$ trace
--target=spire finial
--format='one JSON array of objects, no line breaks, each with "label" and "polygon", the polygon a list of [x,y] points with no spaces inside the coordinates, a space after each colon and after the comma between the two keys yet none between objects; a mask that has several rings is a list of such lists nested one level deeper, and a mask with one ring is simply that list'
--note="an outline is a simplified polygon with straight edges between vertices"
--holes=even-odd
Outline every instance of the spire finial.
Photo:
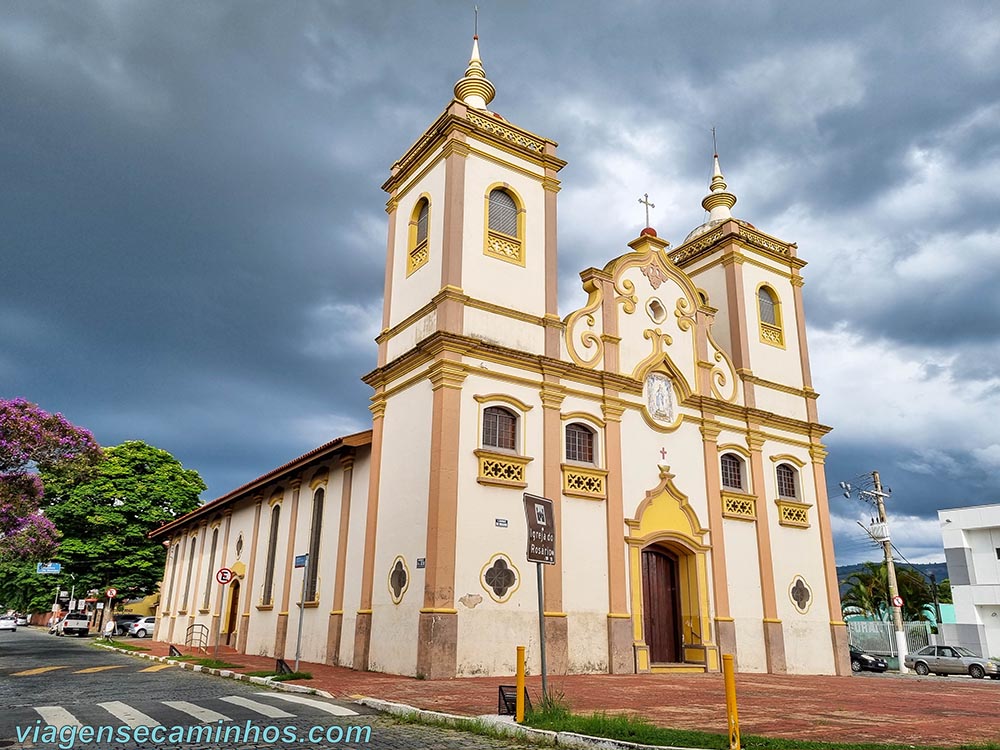
[{"label": "spire finial", "polygon": [[455,84],[454,91],[455,97],[470,107],[480,109],[485,109],[495,95],[495,87],[486,77],[485,71],[480,58],[478,43],[478,5],[475,9],[475,21],[472,53],[464,77]]},{"label": "spire finial", "polygon": [[727,185],[722,174],[717,150],[716,129],[712,127],[713,141],[713,174],[710,184],[710,193],[702,200],[702,206],[710,212],[709,222],[719,221],[732,218],[731,208],[738,201],[735,195],[726,191]]}]

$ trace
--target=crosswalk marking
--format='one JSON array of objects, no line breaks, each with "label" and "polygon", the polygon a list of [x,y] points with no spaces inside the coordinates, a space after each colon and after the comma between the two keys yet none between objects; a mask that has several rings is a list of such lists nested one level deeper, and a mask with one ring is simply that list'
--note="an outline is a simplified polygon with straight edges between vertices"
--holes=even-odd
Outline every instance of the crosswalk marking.
[{"label": "crosswalk marking", "polygon": [[71,713],[61,706],[36,706],[34,709],[41,717],[46,724],[56,727],[69,726],[81,727],[82,725]]},{"label": "crosswalk marking", "polygon": [[123,668],[128,665],[107,665],[101,666],[87,668],[75,671],[74,674],[87,674],[100,672],[115,669]]},{"label": "crosswalk marking", "polygon": [[258,695],[271,697],[312,707],[319,710],[332,714],[340,716],[352,716],[359,715],[355,711],[333,704],[289,694],[277,693],[258,693]]},{"label": "crosswalk marking", "polygon": [[165,663],[152,666],[140,670],[138,671],[144,673],[153,672],[157,672],[166,669],[172,668],[178,666],[173,663]]},{"label": "crosswalk marking", "polygon": [[289,713],[275,707],[241,696],[226,696],[219,699],[271,718],[285,718],[294,717],[294,714]]},{"label": "crosswalk marking", "polygon": [[112,701],[96,704],[123,722],[133,728],[141,726],[160,726],[160,723],[143,713],[125,703],[118,701]]},{"label": "crosswalk marking", "polygon": [[51,671],[68,668],[68,665],[63,665],[59,666],[52,666],[40,667],[11,674],[11,676],[29,676],[42,674]]},{"label": "crosswalk marking", "polygon": [[163,704],[194,717],[204,723],[211,723],[219,721],[231,721],[231,718],[222,714],[186,701],[163,701]]}]

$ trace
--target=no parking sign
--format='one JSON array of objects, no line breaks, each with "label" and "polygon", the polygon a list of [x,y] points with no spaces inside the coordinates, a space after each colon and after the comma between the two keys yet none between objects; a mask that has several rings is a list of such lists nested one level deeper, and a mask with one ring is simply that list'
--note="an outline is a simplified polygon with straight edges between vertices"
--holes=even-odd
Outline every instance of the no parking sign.
[{"label": "no parking sign", "polygon": [[218,583],[222,585],[226,585],[232,581],[235,576],[234,572],[230,568],[223,567],[218,570],[215,577]]}]

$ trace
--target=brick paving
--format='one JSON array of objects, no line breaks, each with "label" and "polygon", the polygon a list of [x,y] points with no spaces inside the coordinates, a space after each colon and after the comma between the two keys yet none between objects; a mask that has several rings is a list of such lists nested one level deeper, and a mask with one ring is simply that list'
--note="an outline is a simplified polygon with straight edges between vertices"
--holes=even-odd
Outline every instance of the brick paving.
[{"label": "brick paving", "polygon": [[[810,676],[743,674],[736,675],[741,733],[800,739],[848,742],[887,742],[945,746],[1000,741],[1000,681],[892,675]],[[550,692],[561,695],[574,712],[636,713],[659,725],[726,733],[724,683],[720,674],[650,675],[574,675],[549,677]],[[330,692],[339,699],[364,696],[399,702],[420,708],[470,716],[496,713],[498,684],[513,684],[513,677],[479,677],[444,680],[425,680],[302,662],[300,670],[312,673],[313,679],[299,683]],[[276,662],[271,658],[238,654],[231,649],[220,649],[220,657],[241,667],[233,671],[271,670]],[[157,655],[166,655],[168,644],[130,640]],[[530,676],[526,682],[534,701],[540,693],[540,677]],[[194,653],[193,649],[181,647],[183,653]]]}]

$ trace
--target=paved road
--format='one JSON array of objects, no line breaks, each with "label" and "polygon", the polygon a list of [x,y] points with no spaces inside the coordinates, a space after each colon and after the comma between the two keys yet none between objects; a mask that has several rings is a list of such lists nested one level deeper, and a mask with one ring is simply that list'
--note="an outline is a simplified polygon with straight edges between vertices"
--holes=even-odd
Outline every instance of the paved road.
[{"label": "paved road", "polygon": [[[41,628],[19,628],[16,633],[0,632],[0,720],[0,748],[32,747],[41,750],[69,750],[73,748],[108,750],[271,747],[285,750],[358,747],[392,750],[432,748],[482,750],[519,746],[509,742],[441,729],[399,723],[354,704],[267,690],[254,685],[192,672],[95,648],[89,639],[50,636]],[[88,738],[89,727],[95,727],[93,738]]]}]

